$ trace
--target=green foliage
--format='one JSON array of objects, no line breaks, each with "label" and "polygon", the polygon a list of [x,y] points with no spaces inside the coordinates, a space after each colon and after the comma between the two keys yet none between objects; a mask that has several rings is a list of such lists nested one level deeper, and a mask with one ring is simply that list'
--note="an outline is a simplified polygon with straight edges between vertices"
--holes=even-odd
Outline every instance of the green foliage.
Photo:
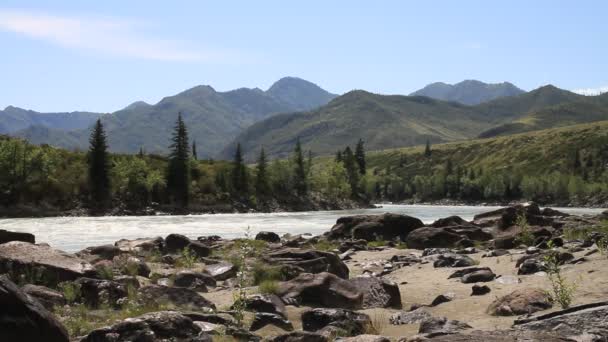
[{"label": "green foliage", "polygon": [[259,156],[256,168],[256,177],[255,186],[256,198],[261,199],[265,199],[270,195],[271,191],[267,169],[268,169],[268,165],[266,155],[264,149],[262,148]]},{"label": "green foliage", "polygon": [[516,239],[517,242],[526,246],[532,246],[534,242],[535,238],[531,231],[528,223],[526,217],[525,213],[518,213],[515,224],[519,227],[520,231]]},{"label": "green foliage", "polygon": [[198,257],[189,247],[185,247],[181,252],[179,257],[176,261],[176,267],[190,269],[192,268],[200,261]]},{"label": "green foliage", "polygon": [[354,156],[357,162],[358,168],[359,168],[359,172],[362,176],[366,174],[366,165],[365,152],[364,143],[362,139],[359,139],[356,146]]},{"label": "green foliage", "polygon": [[232,185],[234,193],[239,196],[243,197],[247,197],[249,191],[248,180],[248,175],[247,168],[244,162],[241,150],[241,144],[238,142],[234,157],[233,167],[231,175],[232,177]]},{"label": "green foliage", "polygon": [[261,294],[276,294],[278,291],[278,282],[275,280],[265,280],[259,284],[259,290]]},{"label": "green foliage", "polygon": [[367,244],[367,246],[375,248],[376,247],[382,247],[387,245],[388,243],[387,241],[383,240],[376,240],[374,241],[369,241]]},{"label": "green foliage", "polygon": [[71,282],[63,282],[58,284],[58,287],[62,292],[65,299],[68,304],[72,304],[76,302],[80,297],[80,292],[81,289],[79,284]]},{"label": "green foliage", "polygon": [[562,274],[559,265],[558,255],[555,251],[551,251],[543,258],[547,266],[547,272],[551,286],[551,290],[550,294],[554,301],[560,305],[563,310],[569,308],[572,302],[574,293],[577,287],[576,283],[571,283],[566,280]]},{"label": "green foliage", "polygon": [[304,160],[303,153],[301,146],[300,140],[298,138],[294,151],[293,155],[294,163],[294,169],[293,173],[294,177],[294,187],[298,195],[302,196],[306,194],[308,190],[308,183],[306,167]]},{"label": "green foliage", "polygon": [[112,280],[114,279],[114,275],[113,270],[111,266],[103,265],[96,268],[97,273],[100,279]]},{"label": "green foliage", "polygon": [[256,262],[252,267],[251,271],[252,281],[253,285],[259,285],[266,281],[279,281],[286,280],[285,274],[283,272],[282,267],[276,266],[272,266],[261,262]]},{"label": "green foliage", "polygon": [[319,241],[312,245],[312,248],[316,250],[325,251],[332,251],[338,248],[339,244],[335,242],[329,241],[325,239],[320,239]]}]

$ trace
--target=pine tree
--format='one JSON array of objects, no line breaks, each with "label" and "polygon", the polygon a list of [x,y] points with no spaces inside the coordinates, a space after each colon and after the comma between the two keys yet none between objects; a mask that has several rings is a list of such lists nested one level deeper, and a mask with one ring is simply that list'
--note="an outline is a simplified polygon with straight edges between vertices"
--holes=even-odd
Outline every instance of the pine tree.
[{"label": "pine tree", "polygon": [[262,148],[258,159],[255,185],[256,197],[261,200],[270,194],[270,187],[268,179],[267,170],[268,165],[264,148]]},{"label": "pine tree", "polygon": [[426,145],[424,153],[424,156],[427,157],[427,158],[431,156],[432,151],[431,150],[431,145],[429,140],[427,138]]},{"label": "pine tree", "polygon": [[307,176],[306,167],[301,146],[300,140],[297,138],[296,146],[294,150],[294,188],[298,195],[304,195],[308,192]]},{"label": "pine tree", "polygon": [[174,130],[168,164],[167,183],[167,188],[173,201],[177,204],[183,207],[187,207],[189,200],[190,177],[189,156],[189,145],[187,129],[180,113],[179,113]]},{"label": "pine tree", "polygon": [[338,163],[342,163],[343,161],[343,157],[342,150],[341,152],[340,150],[336,152],[335,161]]},{"label": "pine tree", "polygon": [[244,162],[242,154],[241,144],[237,143],[233,165],[232,175],[232,183],[233,191],[243,197],[247,196],[249,192],[248,185],[248,181],[247,168]]},{"label": "pine tree", "polygon": [[103,126],[100,119],[98,119],[91,134],[90,141],[90,146],[87,160],[88,162],[88,178],[92,203],[95,209],[103,209],[109,204],[110,196],[110,177],[109,155],[107,151],[107,141]]},{"label": "pine tree", "polygon": [[140,149],[138,155],[140,158],[144,158],[145,154],[143,147],[140,147]]},{"label": "pine tree", "polygon": [[351,150],[349,146],[347,146],[343,153],[344,167],[346,171],[348,178],[349,183],[351,187],[351,194],[355,197],[358,193],[359,171],[355,157]]},{"label": "pine tree", "polygon": [[192,145],[192,156],[194,160],[198,160],[198,158],[196,146],[196,142],[197,141],[193,140]]},{"label": "pine tree", "polygon": [[365,156],[364,143],[362,139],[359,139],[359,140],[356,146],[355,154],[355,158],[358,165],[360,175],[365,175],[366,171],[366,163]]},{"label": "pine tree", "polygon": [[581,165],[579,150],[577,150],[579,149],[575,150],[574,156],[573,167],[574,171],[576,171],[580,169]]},{"label": "pine tree", "polygon": [[451,175],[453,172],[453,165],[451,159],[448,159],[446,163],[445,171],[446,175]]},{"label": "pine tree", "polygon": [[313,160],[312,151],[308,149],[307,158],[306,173],[308,178],[311,174],[313,165]]}]

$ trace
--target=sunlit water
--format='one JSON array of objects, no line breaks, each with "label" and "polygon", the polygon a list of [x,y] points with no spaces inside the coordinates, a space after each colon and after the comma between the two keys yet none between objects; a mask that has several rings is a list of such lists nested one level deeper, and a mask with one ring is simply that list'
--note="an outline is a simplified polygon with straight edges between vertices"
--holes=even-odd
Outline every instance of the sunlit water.
[{"label": "sunlit water", "polygon": [[[411,215],[428,224],[439,218],[456,215],[470,221],[474,215],[492,210],[499,207],[463,206],[395,205],[383,205],[382,208],[352,210],[285,213],[217,214],[174,216],[132,216],[110,217],[68,217],[0,219],[0,229],[31,233],[35,234],[37,242],[45,242],[54,247],[71,252],[77,251],[89,246],[113,243],[120,239],[132,239],[144,237],[166,236],[171,233],[180,233],[192,238],[208,235],[217,235],[227,238],[243,237],[249,226],[252,236],[259,231],[273,231],[280,235],[285,233],[318,235],[330,229],[339,217],[360,214],[378,214],[387,212]],[[576,214],[599,214],[603,209],[569,208],[555,208],[566,212]]]}]

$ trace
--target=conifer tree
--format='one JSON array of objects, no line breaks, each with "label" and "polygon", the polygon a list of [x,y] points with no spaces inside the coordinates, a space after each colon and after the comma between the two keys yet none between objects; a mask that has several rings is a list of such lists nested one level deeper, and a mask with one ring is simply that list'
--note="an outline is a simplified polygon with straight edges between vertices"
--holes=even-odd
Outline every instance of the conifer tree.
[{"label": "conifer tree", "polygon": [[245,198],[248,194],[248,178],[247,171],[242,154],[241,144],[237,142],[237,147],[235,153],[232,172],[232,185],[234,192],[241,195]]},{"label": "conifer tree", "polygon": [[359,171],[355,157],[351,150],[349,146],[347,146],[343,153],[344,167],[346,171],[351,189],[351,194],[355,197],[358,193]]},{"label": "conifer tree", "polygon": [[432,152],[431,149],[430,141],[427,138],[426,145],[424,155],[426,158],[430,157]]},{"label": "conifer tree", "polygon": [[256,180],[255,184],[256,198],[260,199],[264,198],[270,194],[270,187],[268,179],[267,170],[268,165],[264,148],[261,148],[258,160],[256,169]]},{"label": "conifer tree", "polygon": [[343,157],[342,150],[341,152],[340,150],[336,152],[335,161],[338,163],[342,163],[343,161]]},{"label": "conifer tree", "polygon": [[168,163],[167,184],[167,188],[173,201],[177,204],[183,207],[187,207],[189,200],[190,177],[189,156],[189,145],[187,129],[182,117],[181,113],[179,113],[174,130]]},{"label": "conifer tree", "polygon": [[355,154],[355,158],[358,165],[360,175],[365,175],[366,171],[366,163],[365,156],[364,143],[362,139],[359,139],[359,140],[356,146]]},{"label": "conifer tree", "polygon": [[140,147],[140,149],[138,155],[141,159],[142,158],[146,155],[145,154],[143,147],[144,146]]},{"label": "conifer tree", "polygon": [[107,151],[108,146],[104,129],[100,119],[98,119],[91,134],[90,141],[90,146],[87,159],[88,163],[88,180],[91,193],[91,198],[94,208],[99,209],[103,209],[109,204],[110,196],[110,174],[109,155]]},{"label": "conifer tree", "polygon": [[197,141],[193,140],[192,145],[192,156],[194,160],[198,160],[198,158],[196,146],[196,142]]},{"label": "conifer tree", "polygon": [[300,140],[297,138],[296,146],[294,150],[294,188],[298,195],[304,195],[308,192],[307,176],[306,167],[301,146]]}]

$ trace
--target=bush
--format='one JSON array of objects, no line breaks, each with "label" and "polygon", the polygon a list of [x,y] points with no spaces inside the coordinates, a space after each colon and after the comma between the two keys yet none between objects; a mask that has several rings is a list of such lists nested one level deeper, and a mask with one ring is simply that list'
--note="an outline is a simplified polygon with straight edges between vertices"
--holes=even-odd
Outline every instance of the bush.
[{"label": "bush", "polygon": [[520,228],[520,232],[516,239],[517,242],[526,246],[530,246],[533,245],[535,238],[531,231],[525,215],[525,213],[519,213],[516,219],[516,225]]},{"label": "bush", "polygon": [[254,264],[251,271],[253,285],[259,285],[266,281],[280,281],[285,280],[285,276],[283,272],[282,267],[276,266],[270,266],[261,262],[257,262],[259,263]]},{"label": "bush", "polygon": [[63,282],[59,284],[58,285],[59,289],[61,290],[67,303],[70,304],[75,303],[76,301],[80,296],[80,285],[72,282]]},{"label": "bush", "polygon": [[568,282],[563,276],[559,267],[559,262],[557,252],[552,251],[543,258],[547,266],[547,274],[552,288],[549,294],[552,297],[553,301],[558,303],[563,310],[569,308],[572,302],[574,293],[576,289],[576,284]]},{"label": "bush", "polygon": [[96,270],[98,275],[101,279],[109,280],[113,280],[114,278],[113,268],[111,266],[103,265],[98,267],[97,268]]},{"label": "bush", "polygon": [[196,265],[195,264],[199,262],[199,258],[196,255],[196,254],[191,251],[189,247],[187,247],[182,250],[180,257],[176,260],[176,267],[185,268],[192,268]]},{"label": "bush", "polygon": [[259,284],[259,289],[260,293],[265,294],[276,294],[278,290],[278,282],[274,280],[264,280],[263,282]]}]

